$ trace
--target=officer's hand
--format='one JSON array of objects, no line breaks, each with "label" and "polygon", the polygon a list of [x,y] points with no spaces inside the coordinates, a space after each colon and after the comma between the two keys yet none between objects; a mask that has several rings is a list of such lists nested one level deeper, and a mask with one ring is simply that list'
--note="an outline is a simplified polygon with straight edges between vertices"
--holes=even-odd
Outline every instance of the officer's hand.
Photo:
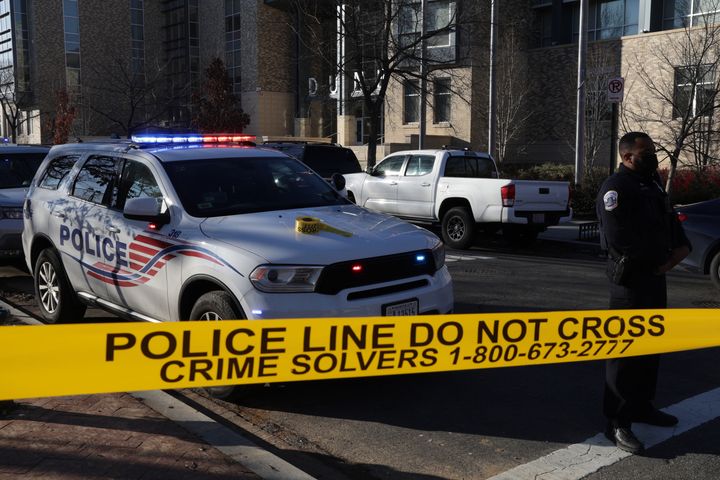
[{"label": "officer's hand", "polygon": [[684,259],[690,252],[689,246],[684,245],[674,249],[671,252],[670,258],[663,264],[659,266],[655,269],[654,274],[659,275],[663,274],[670,270]]}]

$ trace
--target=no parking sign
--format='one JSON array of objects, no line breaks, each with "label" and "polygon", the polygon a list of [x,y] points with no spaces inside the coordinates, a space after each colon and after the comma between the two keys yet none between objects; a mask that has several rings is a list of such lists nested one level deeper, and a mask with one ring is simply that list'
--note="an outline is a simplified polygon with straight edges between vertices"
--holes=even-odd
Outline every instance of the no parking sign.
[{"label": "no parking sign", "polygon": [[613,103],[619,103],[623,101],[624,89],[624,77],[617,77],[609,80],[608,85],[608,102]]}]

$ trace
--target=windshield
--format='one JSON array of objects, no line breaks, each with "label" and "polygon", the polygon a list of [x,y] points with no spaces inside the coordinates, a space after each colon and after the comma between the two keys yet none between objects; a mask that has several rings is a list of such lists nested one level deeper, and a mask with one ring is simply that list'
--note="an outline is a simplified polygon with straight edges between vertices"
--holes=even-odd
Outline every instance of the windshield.
[{"label": "windshield", "polygon": [[38,168],[45,157],[45,153],[6,153],[0,152],[0,189],[17,188],[25,187],[29,186]]},{"label": "windshield", "polygon": [[169,162],[163,164],[179,196],[183,206],[190,215],[197,217],[210,217],[269,211],[348,204],[329,184],[309,170],[305,165],[294,159],[286,157],[265,157],[263,158],[231,158]]}]

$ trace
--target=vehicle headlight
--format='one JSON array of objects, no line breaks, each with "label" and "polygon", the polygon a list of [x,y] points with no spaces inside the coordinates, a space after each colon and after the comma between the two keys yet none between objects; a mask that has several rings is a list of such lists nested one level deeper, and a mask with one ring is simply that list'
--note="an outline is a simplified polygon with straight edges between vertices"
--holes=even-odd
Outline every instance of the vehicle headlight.
[{"label": "vehicle headlight", "polygon": [[432,250],[435,266],[437,270],[441,269],[445,264],[445,248],[443,242],[439,242]]},{"label": "vehicle headlight", "polygon": [[0,220],[5,218],[10,219],[23,219],[23,207],[4,207],[0,206]]},{"label": "vehicle headlight", "polygon": [[250,274],[250,279],[255,288],[261,291],[271,293],[306,292],[313,292],[322,271],[322,266],[296,266],[274,265],[260,265]]}]

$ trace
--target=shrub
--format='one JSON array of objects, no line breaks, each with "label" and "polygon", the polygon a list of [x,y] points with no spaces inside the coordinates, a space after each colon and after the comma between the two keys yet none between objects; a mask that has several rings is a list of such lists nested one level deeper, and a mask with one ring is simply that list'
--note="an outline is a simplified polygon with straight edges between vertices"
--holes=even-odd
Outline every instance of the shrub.
[{"label": "shrub", "polygon": [[[710,199],[720,197],[720,167],[708,167],[703,170],[687,169],[678,169],[674,176],[671,188],[671,199],[673,204],[688,204]],[[668,168],[659,170],[664,183],[666,181],[668,173]]]}]

